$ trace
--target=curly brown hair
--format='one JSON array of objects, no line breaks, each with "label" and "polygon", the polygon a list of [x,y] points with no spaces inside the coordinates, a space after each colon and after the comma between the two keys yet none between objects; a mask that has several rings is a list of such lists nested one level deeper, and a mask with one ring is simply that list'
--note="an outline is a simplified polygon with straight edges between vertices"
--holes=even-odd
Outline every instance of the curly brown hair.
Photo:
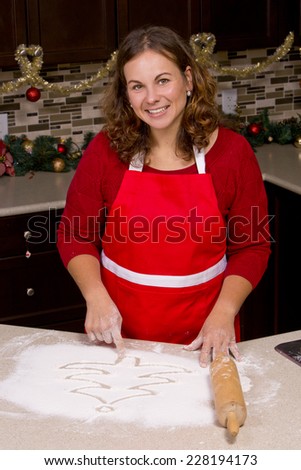
[{"label": "curly brown hair", "polygon": [[169,28],[158,26],[148,26],[134,30],[123,40],[118,51],[112,79],[103,97],[102,104],[106,122],[103,129],[107,134],[111,142],[112,147],[116,150],[122,161],[129,162],[135,154],[142,153],[147,155],[151,148],[150,131],[149,126],[137,117],[132,109],[128,100],[126,80],[124,74],[124,65],[141,52],[150,49],[163,55],[176,64],[183,75],[188,65],[191,67],[193,86],[192,96],[188,98],[177,137],[176,152],[180,155],[191,156],[193,144],[199,149],[208,145],[210,134],[218,127],[219,113],[216,101],[216,82],[207,69],[196,61],[190,44]]}]

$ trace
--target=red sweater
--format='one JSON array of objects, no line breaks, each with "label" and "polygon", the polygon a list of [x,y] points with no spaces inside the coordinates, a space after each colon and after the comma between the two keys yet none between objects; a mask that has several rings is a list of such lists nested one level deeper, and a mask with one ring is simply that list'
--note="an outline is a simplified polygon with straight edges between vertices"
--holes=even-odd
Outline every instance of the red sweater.
[{"label": "red sweater", "polygon": [[[228,262],[225,275],[239,275],[249,280],[254,288],[260,280],[266,268],[270,252],[266,194],[259,166],[252,148],[244,137],[228,129],[220,128],[216,142],[206,155],[206,172],[211,174],[220,210],[228,227],[227,254]],[[104,230],[105,212],[109,210],[116,196],[128,165],[121,162],[116,152],[110,148],[110,144],[104,133],[100,132],[90,143],[81,159],[68,191],[66,205],[58,230],[58,248],[65,267],[73,257],[82,254],[89,254],[99,258],[101,247],[101,236]],[[174,171],[171,173],[197,173],[196,165]],[[145,165],[143,172],[160,172]],[[149,197],[142,193],[140,197]]]}]

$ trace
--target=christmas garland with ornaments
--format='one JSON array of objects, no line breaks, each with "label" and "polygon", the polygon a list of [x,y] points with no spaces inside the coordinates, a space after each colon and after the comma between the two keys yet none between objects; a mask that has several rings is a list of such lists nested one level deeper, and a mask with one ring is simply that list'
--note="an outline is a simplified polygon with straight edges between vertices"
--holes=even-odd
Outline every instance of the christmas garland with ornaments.
[{"label": "christmas garland with ornaments", "polygon": [[[29,172],[33,173],[37,171],[60,172],[65,172],[76,168],[78,164],[83,152],[95,135],[93,132],[87,132],[84,136],[83,144],[79,146],[73,142],[71,138],[64,139],[51,136],[39,136],[34,140],[30,140],[24,135],[19,137],[12,135],[6,135],[4,140],[0,140],[0,176],[4,175],[15,176],[23,176]],[[273,142],[283,145],[286,144],[293,144],[296,148],[301,148],[301,115],[278,122],[272,122],[269,118],[268,111],[266,110],[243,124],[239,115],[223,115],[222,124],[235,130],[245,136],[255,151],[256,147]]]},{"label": "christmas garland with ornaments", "polygon": [[239,132],[244,135],[254,149],[265,144],[273,143],[272,142],[283,145],[288,144],[292,144],[297,148],[301,148],[301,115],[276,122],[270,121],[268,110],[264,110],[262,113],[254,117],[244,124],[240,124]]},{"label": "christmas garland with ornaments", "polygon": [[59,172],[66,172],[76,168],[82,155],[82,153],[95,135],[91,132],[87,132],[84,137],[83,145],[79,146],[73,142],[71,138],[64,139],[51,136],[39,136],[33,140],[28,139],[25,135],[18,136],[10,135],[6,135],[3,140],[0,140],[0,176],[4,175],[15,176],[23,176],[28,173],[33,173],[38,171]]}]

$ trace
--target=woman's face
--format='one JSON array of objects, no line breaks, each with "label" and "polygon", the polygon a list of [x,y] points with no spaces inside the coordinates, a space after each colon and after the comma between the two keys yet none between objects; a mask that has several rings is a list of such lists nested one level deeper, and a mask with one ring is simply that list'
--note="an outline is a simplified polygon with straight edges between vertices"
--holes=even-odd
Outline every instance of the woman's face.
[{"label": "woman's face", "polygon": [[180,124],[186,103],[187,99],[187,91],[192,89],[191,69],[187,66],[184,76],[176,64],[163,55],[152,50],[146,50],[129,61],[124,67],[124,73],[126,80],[128,98],[133,110],[137,116],[154,130],[168,130],[173,128],[177,130]]}]

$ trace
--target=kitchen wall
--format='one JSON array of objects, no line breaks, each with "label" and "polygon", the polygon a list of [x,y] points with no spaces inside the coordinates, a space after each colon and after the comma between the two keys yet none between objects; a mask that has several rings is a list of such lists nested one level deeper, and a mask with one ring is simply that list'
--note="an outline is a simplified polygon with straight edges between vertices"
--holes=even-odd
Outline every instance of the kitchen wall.
[{"label": "kitchen wall", "polygon": [[[4,95],[0,95],[0,113],[8,113],[8,133],[18,135],[25,134],[28,139],[33,139],[40,135],[51,135],[64,138],[70,137],[80,146],[87,131],[98,132],[101,128],[103,121],[101,110],[99,104],[99,99],[107,82],[107,78],[95,84],[89,91],[75,93],[69,96],[42,91],[40,100],[34,103],[26,100],[25,95],[28,86],[23,87],[14,92]],[[247,119],[261,112],[264,108],[268,108],[270,119],[276,121],[281,121],[287,118],[296,117],[301,113],[301,67],[300,52],[297,47],[293,47],[291,51],[280,61],[273,64],[264,72],[248,78],[232,81],[233,77],[221,75],[217,76],[218,84],[218,103],[222,102],[221,95],[222,89],[237,88],[239,111],[243,119]],[[59,84],[63,87],[72,84],[89,77],[97,72],[101,64],[77,64],[42,68],[43,78],[50,82]],[[235,52],[219,52],[214,55],[214,59],[223,65],[244,66],[264,60],[274,51],[262,49]],[[0,83],[18,78],[20,74],[20,70],[10,71],[4,71],[0,71]]]}]

